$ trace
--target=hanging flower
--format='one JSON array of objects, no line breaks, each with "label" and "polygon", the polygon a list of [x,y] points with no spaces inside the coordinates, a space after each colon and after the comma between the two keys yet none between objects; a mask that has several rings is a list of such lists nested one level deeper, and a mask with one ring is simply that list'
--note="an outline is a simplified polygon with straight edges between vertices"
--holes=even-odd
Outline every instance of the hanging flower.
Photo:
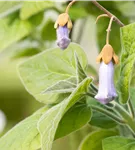
[{"label": "hanging flower", "polygon": [[72,27],[72,23],[69,17],[68,13],[64,13],[60,15],[59,15],[58,19],[57,19],[55,24],[54,26],[57,30],[57,45],[62,49],[66,49],[68,46],[70,42],[69,35],[69,31],[70,31]]},{"label": "hanging flower", "polygon": [[117,55],[115,54],[111,45],[107,44],[107,46],[106,44],[97,58],[97,61],[100,62],[99,77],[99,89],[97,95],[95,97],[97,100],[104,104],[106,104],[113,100],[113,99],[117,97],[117,95],[114,85],[113,77],[114,75],[114,64],[118,64],[118,60],[119,62]]}]

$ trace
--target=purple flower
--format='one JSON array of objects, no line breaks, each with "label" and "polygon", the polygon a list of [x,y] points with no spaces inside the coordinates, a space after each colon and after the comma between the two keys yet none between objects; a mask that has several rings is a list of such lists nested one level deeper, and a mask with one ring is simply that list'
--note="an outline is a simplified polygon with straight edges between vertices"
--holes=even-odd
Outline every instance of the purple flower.
[{"label": "purple flower", "polygon": [[58,26],[57,31],[57,44],[60,48],[64,50],[65,49],[67,48],[70,42],[69,35],[69,31],[67,27],[67,25],[63,26]]},{"label": "purple flower", "polygon": [[111,61],[107,64],[106,64],[102,61],[100,65],[99,74],[99,89],[97,95],[94,97],[103,104],[106,104],[113,100],[113,99],[117,97],[117,95],[114,85],[113,77],[114,71],[114,66],[112,61]]}]

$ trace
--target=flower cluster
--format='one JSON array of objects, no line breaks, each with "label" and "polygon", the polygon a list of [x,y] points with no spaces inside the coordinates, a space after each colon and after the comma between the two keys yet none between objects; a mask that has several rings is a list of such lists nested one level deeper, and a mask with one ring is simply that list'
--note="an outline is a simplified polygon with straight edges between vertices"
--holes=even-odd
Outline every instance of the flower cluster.
[{"label": "flower cluster", "polygon": [[69,31],[70,31],[72,27],[72,23],[68,14],[69,13],[64,13],[59,15],[57,20],[56,21],[54,26],[57,30],[57,44],[60,48],[64,50],[65,49],[67,48],[70,42],[69,35]]},{"label": "flower cluster", "polygon": [[97,58],[97,62],[100,62],[99,77],[99,89],[97,95],[94,97],[102,103],[105,104],[109,103],[110,101],[117,97],[117,95],[114,85],[113,77],[114,73],[114,64],[118,64],[119,60],[118,61],[118,57],[115,53],[111,45],[110,44],[106,44],[103,48],[101,52],[98,56]]}]

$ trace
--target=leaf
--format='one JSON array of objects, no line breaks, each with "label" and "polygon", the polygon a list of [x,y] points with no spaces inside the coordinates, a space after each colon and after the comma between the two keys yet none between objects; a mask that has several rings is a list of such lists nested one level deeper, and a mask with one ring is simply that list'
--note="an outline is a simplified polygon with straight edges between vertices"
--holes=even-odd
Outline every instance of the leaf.
[{"label": "leaf", "polygon": [[87,76],[84,71],[82,66],[81,65],[81,64],[78,57],[76,53],[75,53],[76,67],[77,81],[77,83],[79,83],[83,81]]},{"label": "leaf", "polygon": [[112,120],[108,117],[96,111],[95,113],[94,111],[92,118],[90,122],[90,125],[98,127],[105,129],[108,129],[116,127],[117,124]]},{"label": "leaf", "polygon": [[6,17],[8,18],[0,19],[0,50],[1,50],[8,47],[10,45],[16,42],[26,36],[31,32],[32,28],[31,24],[27,21],[23,21],[17,18],[12,21],[12,22],[11,24],[10,20],[11,22],[10,17]]},{"label": "leaf", "polygon": [[89,134],[82,142],[79,148],[79,150],[102,150],[102,141],[103,139],[108,137],[117,135],[117,132],[116,131],[106,130],[100,130]]},{"label": "leaf", "polygon": [[81,128],[89,122],[91,118],[92,113],[90,107],[87,107],[86,104],[82,104],[78,103],[72,107],[69,111],[68,110],[66,114],[65,114],[60,122],[56,132],[55,139],[57,139],[67,135],[72,132],[77,130]]},{"label": "leaf", "polygon": [[43,27],[41,35],[43,40],[49,41],[53,41],[56,40],[56,29],[54,27],[54,22],[52,20],[48,20],[44,27]]},{"label": "leaf", "polygon": [[134,43],[135,36],[134,34],[135,30],[135,23],[133,24],[131,24],[126,26],[122,28],[121,29],[121,39],[123,48],[121,56],[120,69],[120,74],[118,84],[118,86],[120,94],[120,101],[124,104],[128,101],[129,97],[130,87],[130,83],[132,76],[133,67],[135,59],[135,41]]},{"label": "leaf", "polygon": [[72,77],[66,80],[63,80],[58,82],[52,86],[48,88],[44,91],[41,93],[50,93],[48,92],[53,93],[72,93],[72,92],[76,87],[76,78],[74,77]]},{"label": "leaf", "polygon": [[117,136],[113,137],[110,137],[103,140],[103,150],[115,150],[113,149],[118,150],[132,150],[130,149],[134,150],[135,148],[135,140],[133,139],[122,137]]},{"label": "leaf", "polygon": [[52,1],[36,1],[32,2],[26,1],[25,3],[24,1],[20,14],[21,19],[25,20],[26,19],[32,16],[32,15],[37,14],[37,13],[46,9],[51,8],[55,6],[55,3]]},{"label": "leaf", "polygon": [[[81,18],[88,17],[89,15],[86,10],[85,7],[86,6],[82,7],[82,3],[84,3],[79,1],[76,5],[74,5],[70,8],[69,15],[71,18],[71,20],[75,20],[74,21]],[[79,11],[78,12],[78,10],[79,10]]]},{"label": "leaf", "polygon": [[41,146],[39,133],[36,127],[37,127],[37,123],[39,119],[45,111],[49,110],[47,109],[49,108],[45,106],[39,110],[31,116],[27,118],[18,124],[3,136],[0,140],[0,149],[3,150],[34,150],[40,148]]},{"label": "leaf", "polygon": [[20,8],[21,4],[21,2],[13,1],[0,1],[0,18],[4,17],[10,14]]},{"label": "leaf", "polygon": [[79,58],[81,65],[85,68],[87,64],[87,61],[85,53],[79,45],[73,43],[69,45],[69,47],[64,51],[62,51],[58,48],[47,50],[32,58],[19,65],[19,71],[20,77],[24,85],[28,92],[32,94],[38,101],[49,104],[57,103],[61,101],[64,97],[58,93],[47,93],[43,94],[43,90],[44,91],[50,87],[61,81],[73,78],[77,77],[76,76],[76,66],[74,56],[74,54],[75,50]]},{"label": "leaf", "polygon": [[[107,129],[114,128],[117,124],[118,123],[114,122],[115,121],[111,119],[107,116],[99,112],[95,111],[94,110],[90,123],[89,121],[90,125],[98,127],[105,129]],[[105,106],[101,104],[93,98],[88,97],[86,98],[87,104],[90,108],[93,104],[93,106],[97,106],[103,109],[107,109],[104,107]]]},{"label": "leaf", "polygon": [[91,81],[93,81],[89,78],[86,78],[84,81],[79,84],[77,88],[73,91],[71,95],[60,103],[48,110],[40,119],[38,123],[38,129],[41,135],[42,143],[42,150],[51,150],[53,141],[55,136],[56,131],[58,127],[58,125],[63,116],[69,109],[71,107],[78,101],[83,98]]}]

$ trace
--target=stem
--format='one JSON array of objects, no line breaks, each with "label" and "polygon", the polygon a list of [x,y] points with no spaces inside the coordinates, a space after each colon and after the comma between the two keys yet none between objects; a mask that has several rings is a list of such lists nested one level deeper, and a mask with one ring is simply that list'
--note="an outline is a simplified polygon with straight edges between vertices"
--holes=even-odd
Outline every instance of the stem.
[{"label": "stem", "polygon": [[128,104],[128,108],[132,118],[135,118],[135,113],[134,108],[130,99],[129,98]]},{"label": "stem", "polygon": [[135,135],[135,121],[128,113],[122,106],[115,102],[114,101],[115,105],[114,108],[119,115],[124,118],[125,121],[126,119],[126,124],[130,130],[131,130],[134,135]]},{"label": "stem", "polygon": [[123,120],[112,113],[111,112],[99,107],[95,106],[91,105],[93,106],[90,106],[92,109],[97,111],[103,114],[104,114],[112,119],[116,122],[120,124],[125,124],[126,123],[125,120]]},{"label": "stem", "polygon": [[111,28],[114,17],[113,15],[110,20],[109,25],[106,31],[107,31],[106,42],[106,44],[109,44],[109,40]]},{"label": "stem", "polygon": [[66,9],[65,13],[68,13],[70,8],[73,4],[74,3],[77,1],[73,0],[68,4],[68,5]]},{"label": "stem", "polygon": [[113,15],[114,17],[114,21],[116,21],[116,23],[120,25],[122,28],[124,25],[117,17],[112,14],[106,9],[97,2],[97,1],[94,0],[91,2],[101,10],[105,12],[111,19]]},{"label": "stem", "polygon": [[96,92],[98,92],[98,90],[95,86],[94,84],[90,84],[91,88]]},{"label": "stem", "polygon": [[92,93],[86,93],[86,95],[91,96],[89,97],[95,98],[95,95]]}]

